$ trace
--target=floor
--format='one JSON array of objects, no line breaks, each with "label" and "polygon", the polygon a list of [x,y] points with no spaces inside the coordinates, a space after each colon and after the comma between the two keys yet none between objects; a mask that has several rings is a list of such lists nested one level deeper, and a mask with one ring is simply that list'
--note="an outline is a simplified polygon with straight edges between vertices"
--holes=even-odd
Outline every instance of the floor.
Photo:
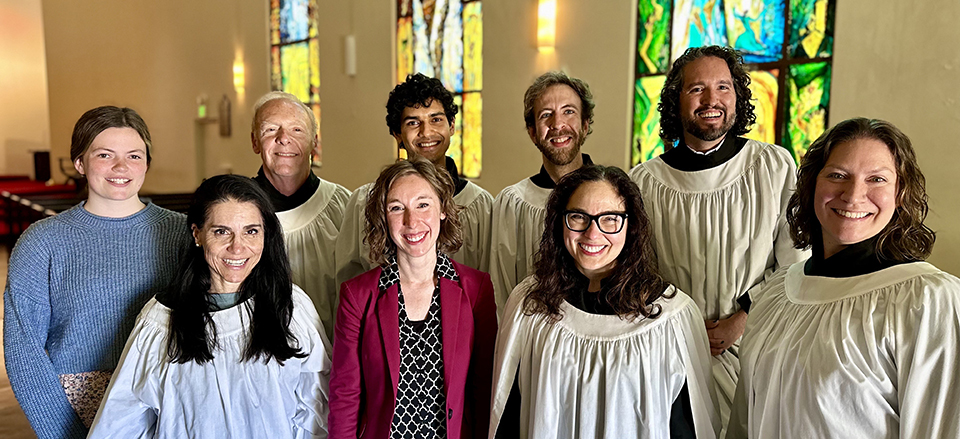
[{"label": "floor", "polygon": [[[9,439],[19,439],[36,438],[14,396],[7,378],[3,354],[0,349],[0,438]],[[0,278],[6,280],[9,255],[5,247],[0,246]],[[3,315],[2,298],[0,298],[0,323],[2,323]],[[2,331],[0,331],[0,342],[2,342]]]}]

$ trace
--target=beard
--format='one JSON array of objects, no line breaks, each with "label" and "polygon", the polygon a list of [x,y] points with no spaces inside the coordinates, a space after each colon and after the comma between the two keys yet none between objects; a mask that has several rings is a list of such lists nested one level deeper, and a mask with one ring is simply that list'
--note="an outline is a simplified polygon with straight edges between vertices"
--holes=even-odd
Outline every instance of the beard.
[{"label": "beard", "polygon": [[[545,138],[537,140],[536,145],[538,149],[551,164],[558,166],[564,166],[570,164],[579,155],[581,147],[585,140],[582,130],[565,129],[563,130],[549,132]],[[571,136],[571,146],[567,148],[558,148],[551,145],[549,139],[563,136]]]},{"label": "beard", "polygon": [[[709,128],[701,127],[695,118],[690,118],[685,115],[681,117],[681,121],[684,131],[697,138],[704,141],[711,141],[716,140],[726,135],[732,128],[735,122],[735,114],[733,118],[725,109],[723,112],[723,121],[720,127],[716,128]],[[707,109],[697,110],[698,113]]]}]

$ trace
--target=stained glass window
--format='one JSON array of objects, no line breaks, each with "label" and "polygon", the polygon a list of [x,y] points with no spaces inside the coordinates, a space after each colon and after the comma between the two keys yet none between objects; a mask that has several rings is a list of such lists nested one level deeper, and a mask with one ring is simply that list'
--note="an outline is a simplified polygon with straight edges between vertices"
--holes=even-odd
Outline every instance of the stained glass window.
[{"label": "stained glass window", "polygon": [[460,107],[448,155],[454,159],[462,175],[471,178],[479,177],[481,171],[482,109],[482,9],[480,0],[397,0],[397,83],[403,82],[408,74],[418,73],[437,78],[455,95],[455,101]]},{"label": "stained glass window", "polygon": [[[319,127],[320,115],[320,106],[319,89],[320,85],[318,23],[316,15],[317,8],[316,0],[270,0],[271,85],[271,90],[289,92],[311,107]],[[316,164],[321,161],[319,144],[313,158]]]},{"label": "stained glass window", "polygon": [[633,164],[651,159],[663,152],[664,146],[659,136],[659,95],[671,63],[688,48],[707,45],[730,45],[743,53],[746,68],[751,72],[751,89],[757,122],[745,137],[784,146],[799,161],[809,146],[826,128],[830,94],[835,0],[654,0],[638,0],[638,12],[634,122],[631,159]]}]

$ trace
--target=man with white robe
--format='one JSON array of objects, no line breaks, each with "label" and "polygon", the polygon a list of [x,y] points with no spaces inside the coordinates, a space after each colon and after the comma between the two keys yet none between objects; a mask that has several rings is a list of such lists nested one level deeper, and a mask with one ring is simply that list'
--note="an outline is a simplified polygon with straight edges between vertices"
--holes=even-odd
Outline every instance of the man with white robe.
[{"label": "man with white robe", "polygon": [[[396,86],[388,98],[386,119],[390,133],[408,154],[416,154],[427,158],[439,169],[446,169],[453,179],[455,184],[454,202],[461,208],[459,215],[463,244],[459,251],[450,256],[457,262],[484,272],[488,271],[491,209],[493,198],[488,192],[474,183],[462,178],[453,159],[446,156],[454,130],[454,124],[458,109],[451,94],[439,80],[418,73],[407,77],[406,81]],[[374,185],[373,181],[356,189],[348,201],[336,249],[338,284],[374,268],[369,255],[369,246],[364,243],[365,216],[364,211],[369,194]]]},{"label": "man with white robe", "polygon": [[293,95],[281,92],[269,92],[255,103],[251,135],[253,151],[261,156],[263,165],[254,179],[270,198],[281,224],[294,283],[303,289],[311,299],[321,319],[327,339],[332,341],[335,315],[337,307],[339,286],[335,281],[335,267],[334,250],[350,191],[340,185],[320,179],[311,171],[311,154],[319,143],[317,123],[312,110]]},{"label": "man with white robe", "polygon": [[796,183],[796,164],[786,148],[739,137],[747,132],[756,119],[750,99],[749,76],[743,69],[741,56],[731,48],[712,46],[690,49],[673,64],[661,94],[661,135],[666,145],[677,145],[659,157],[641,164],[631,170],[630,175],[640,188],[653,233],[661,272],[664,278],[692,297],[704,317],[713,357],[713,373],[722,425],[726,425],[739,374],[739,341],[744,329],[750,299],[744,294],[777,268],[805,259],[810,253],[794,249],[787,225],[785,210]]},{"label": "man with white robe", "polygon": [[529,137],[542,154],[542,165],[539,173],[503,189],[494,200],[490,268],[489,273],[494,286],[498,315],[502,316],[507,297],[518,283],[531,274],[535,255],[543,232],[547,198],[561,177],[585,165],[593,165],[589,156],[579,150],[590,133],[594,107],[593,96],[586,82],[558,71],[542,74],[526,91],[524,97],[524,118]]}]

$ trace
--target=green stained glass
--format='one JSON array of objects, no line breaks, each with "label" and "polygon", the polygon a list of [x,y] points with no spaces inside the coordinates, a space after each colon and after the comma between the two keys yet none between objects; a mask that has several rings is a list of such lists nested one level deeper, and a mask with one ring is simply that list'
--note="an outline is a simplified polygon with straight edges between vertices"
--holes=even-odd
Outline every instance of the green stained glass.
[{"label": "green stained glass", "polygon": [[812,58],[831,57],[833,48],[834,0],[792,0],[791,5],[791,11],[789,29],[790,33],[788,51],[790,58]]},{"label": "green stained glass", "polygon": [[482,15],[481,2],[472,2],[464,5],[463,19],[464,29],[464,68],[463,87],[464,91],[477,91],[482,89],[482,50],[483,44]]},{"label": "green stained glass", "polygon": [[632,145],[631,164],[634,165],[652,159],[664,152],[663,142],[659,135],[660,127],[660,114],[657,108],[661,91],[666,77],[663,75],[638,78],[635,85],[634,120],[634,136]]},{"label": "green stained glass", "polygon": [[307,42],[303,42],[280,47],[280,53],[282,80],[282,90],[297,96],[302,102],[310,102],[310,87],[309,48]]},{"label": "green stained glass", "polygon": [[463,156],[461,172],[465,177],[472,178],[479,178],[482,168],[482,98],[479,92],[463,93]]},{"label": "green stained glass", "polygon": [[785,135],[783,141],[783,146],[789,149],[798,161],[802,158],[810,144],[825,131],[827,121],[826,117],[829,103],[831,75],[831,65],[825,61],[816,63],[802,64],[790,66],[787,82],[789,97]]},{"label": "green stained glass", "polygon": [[778,69],[769,71],[756,71],[750,72],[751,80],[750,88],[752,96],[752,102],[755,107],[754,112],[757,118],[755,123],[750,132],[744,135],[744,137],[772,144],[776,143],[776,120],[778,100]]},{"label": "green stained glass", "polygon": [[670,6],[670,0],[638,0],[637,72],[641,74],[654,73],[665,73],[669,68],[670,59],[669,54],[669,28],[671,11]]}]

